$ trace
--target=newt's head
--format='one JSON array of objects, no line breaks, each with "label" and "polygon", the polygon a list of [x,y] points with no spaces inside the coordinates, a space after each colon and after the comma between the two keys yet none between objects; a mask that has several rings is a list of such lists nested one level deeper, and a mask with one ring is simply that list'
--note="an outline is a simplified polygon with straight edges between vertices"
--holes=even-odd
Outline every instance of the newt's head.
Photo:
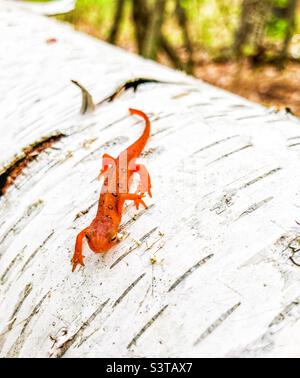
[{"label": "newt's head", "polygon": [[118,242],[118,235],[117,237],[118,229],[118,225],[114,226],[113,222],[98,222],[91,225],[87,230],[85,235],[89,245],[92,250],[97,253],[103,253],[109,250],[114,245]]}]

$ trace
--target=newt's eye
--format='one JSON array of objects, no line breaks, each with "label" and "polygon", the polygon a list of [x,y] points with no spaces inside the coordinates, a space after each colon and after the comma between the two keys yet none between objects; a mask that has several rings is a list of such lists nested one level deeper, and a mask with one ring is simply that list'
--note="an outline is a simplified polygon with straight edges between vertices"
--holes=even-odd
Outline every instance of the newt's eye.
[{"label": "newt's eye", "polygon": [[111,242],[116,240],[117,238],[117,234],[115,235],[111,238]]}]

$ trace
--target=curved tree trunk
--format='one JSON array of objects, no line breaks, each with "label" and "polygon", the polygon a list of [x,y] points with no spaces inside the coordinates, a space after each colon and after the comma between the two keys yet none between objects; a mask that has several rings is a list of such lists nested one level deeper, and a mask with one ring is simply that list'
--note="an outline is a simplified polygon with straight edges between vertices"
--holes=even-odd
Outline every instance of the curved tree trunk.
[{"label": "curved tree trunk", "polygon": [[289,46],[295,30],[296,15],[296,11],[298,3],[298,0],[289,0],[287,5],[286,12],[286,16],[287,26],[284,41],[283,39],[282,48],[279,57],[280,61],[281,60],[287,59],[288,55]]},{"label": "curved tree trunk", "polygon": [[163,23],[166,4],[166,0],[155,0],[152,5],[152,8],[150,12],[151,16],[149,22],[148,27],[145,38],[142,55],[146,58],[156,60],[158,51],[160,47],[161,31]]},{"label": "curved tree trunk", "polygon": [[125,4],[125,0],[118,0],[116,3],[116,7],[114,19],[112,27],[108,41],[113,44],[115,44],[117,40],[117,38],[121,25],[123,15],[124,11]]},{"label": "curved tree trunk", "polygon": [[[300,218],[299,122],[271,112],[238,97],[75,32],[69,27],[22,10],[14,3],[0,0],[0,23],[4,56],[0,63],[2,94],[0,101],[0,181],[6,183],[0,199],[0,355],[4,357],[102,357],[299,356],[300,334],[300,268],[294,264],[299,262],[299,228],[294,221]],[[125,209],[121,231],[128,233],[124,240],[105,255],[94,255],[85,244],[86,267],[72,274],[70,262],[76,236],[95,216],[100,188],[97,178],[103,153],[107,152],[115,156],[141,134],[142,121],[128,115],[128,107],[140,108],[152,117],[152,137],[140,159],[152,175],[153,199],[147,199],[149,209],[137,211],[130,203]],[[133,93],[127,92],[113,102],[99,107],[92,113],[80,115],[80,92],[69,80],[78,80],[100,101],[129,78],[146,76],[185,84],[150,84]]]},{"label": "curved tree trunk", "polygon": [[193,47],[193,43],[191,38],[190,35],[188,23],[188,20],[186,12],[182,5],[180,0],[176,0],[176,12],[175,10],[178,20],[178,22],[182,30],[185,46],[187,53],[186,66],[185,68],[186,72],[190,74],[193,73],[194,66]]},{"label": "curved tree trunk", "polygon": [[251,47],[254,51],[254,54],[259,52],[263,47],[262,45],[266,24],[268,21],[271,13],[272,5],[272,0],[243,0],[242,4],[240,20],[240,24],[237,31],[235,36],[234,47],[234,51],[237,56],[241,56],[243,52],[243,48],[247,45]]},{"label": "curved tree trunk", "polygon": [[137,41],[138,51],[140,55],[143,55],[147,31],[149,24],[150,20],[149,19],[149,0],[132,0],[133,18],[134,23],[135,27],[136,41]]}]

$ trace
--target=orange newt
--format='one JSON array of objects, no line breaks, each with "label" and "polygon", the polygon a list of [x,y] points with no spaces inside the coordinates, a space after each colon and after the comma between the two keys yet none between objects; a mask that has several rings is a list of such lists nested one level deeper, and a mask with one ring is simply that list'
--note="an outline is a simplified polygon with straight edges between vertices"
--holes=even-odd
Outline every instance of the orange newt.
[{"label": "orange newt", "polygon": [[[142,117],[145,121],[145,128],[143,133],[140,138],[119,155],[116,159],[107,154],[103,154],[102,168],[99,176],[104,176],[104,182],[102,187],[96,216],[90,225],[78,234],[76,242],[74,255],[72,259],[73,271],[74,272],[78,264],[84,266],[84,257],[82,253],[83,239],[86,238],[91,249],[96,253],[103,253],[107,251],[118,242],[118,232],[122,217],[123,206],[126,200],[133,200],[137,209],[141,203],[146,209],[147,207],[143,199],[147,192],[151,198],[151,184],[150,177],[144,165],[136,164],[136,160],[143,150],[150,136],[150,121],[146,114],[139,110],[133,109],[129,109],[130,114]],[[140,180],[136,193],[129,192],[134,172],[140,175]]]}]

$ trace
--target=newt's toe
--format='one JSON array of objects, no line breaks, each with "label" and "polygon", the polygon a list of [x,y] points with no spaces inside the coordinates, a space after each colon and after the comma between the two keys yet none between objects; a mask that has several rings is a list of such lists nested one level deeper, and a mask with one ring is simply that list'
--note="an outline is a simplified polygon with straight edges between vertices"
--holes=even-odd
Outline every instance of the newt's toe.
[{"label": "newt's toe", "polygon": [[145,194],[143,193],[141,194],[136,194],[136,199],[134,201],[136,208],[137,209],[139,209],[139,206],[142,205],[146,208],[148,208],[144,201],[143,200],[144,196],[145,198]]},{"label": "newt's toe", "polygon": [[82,258],[77,257],[79,256],[74,256],[71,261],[72,267],[72,271],[73,273],[76,269],[77,265],[85,266],[84,262],[83,261],[83,255]]}]

